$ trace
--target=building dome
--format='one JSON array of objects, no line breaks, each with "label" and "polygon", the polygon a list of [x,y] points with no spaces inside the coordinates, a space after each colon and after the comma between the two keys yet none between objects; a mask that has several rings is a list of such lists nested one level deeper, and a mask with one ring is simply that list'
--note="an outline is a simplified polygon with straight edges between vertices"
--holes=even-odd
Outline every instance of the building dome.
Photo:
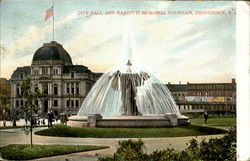
[{"label": "building dome", "polygon": [[64,63],[68,65],[72,65],[72,61],[70,56],[66,50],[62,47],[62,45],[54,41],[53,41],[49,43],[44,43],[44,45],[38,49],[35,53],[33,57],[32,63],[37,61],[50,60],[60,60],[64,61]]}]

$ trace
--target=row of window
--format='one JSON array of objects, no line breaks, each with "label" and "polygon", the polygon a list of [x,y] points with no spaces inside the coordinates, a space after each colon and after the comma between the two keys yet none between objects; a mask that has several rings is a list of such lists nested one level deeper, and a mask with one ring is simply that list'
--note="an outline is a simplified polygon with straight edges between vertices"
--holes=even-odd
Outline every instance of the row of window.
[{"label": "row of window", "polygon": [[[23,106],[27,103],[25,101],[21,100],[16,100],[16,105],[17,109],[19,107],[25,107]],[[35,100],[34,102],[37,107],[38,105],[38,100]]]},{"label": "row of window", "polygon": [[[231,92],[219,91],[212,91],[210,92],[189,92],[188,95],[191,96],[234,96],[236,95],[235,92]],[[173,93],[173,96],[185,96],[185,94],[183,93]]]},{"label": "row of window", "polygon": [[67,83],[66,86],[66,93],[69,94],[80,94],[79,83]]},{"label": "row of window", "polygon": [[224,106],[220,105],[216,106],[207,106],[203,107],[205,106],[201,106],[197,105],[199,106],[179,106],[180,111],[182,109],[187,110],[198,109],[213,110],[235,110],[235,106]]},{"label": "row of window", "polygon": [[74,108],[75,106],[75,108],[79,107],[79,100],[66,100],[66,106],[70,108]]},{"label": "row of window", "polygon": [[226,90],[224,89],[229,90],[235,90],[236,88],[236,86],[232,84],[228,85],[189,85],[188,88],[191,89],[195,90],[196,89],[204,90],[205,89],[212,89],[210,90],[215,89]]},{"label": "row of window", "polygon": [[235,96],[236,95],[235,92],[223,91],[209,91],[207,92],[189,92],[188,95],[189,95],[192,96],[190,95],[197,96]]},{"label": "row of window", "polygon": [[[52,74],[57,75],[61,74],[61,68],[54,68],[52,73],[51,71],[50,73],[50,68],[48,67],[43,67],[39,69],[33,69],[32,72],[33,75],[43,75]],[[75,78],[75,72],[71,72],[70,74],[71,78]]]},{"label": "row of window", "polygon": [[[66,102],[66,106],[69,107],[74,108],[75,106],[75,108],[79,107],[79,100],[67,100]],[[25,103],[25,101],[21,100],[16,100],[16,105],[17,109],[19,107],[24,107]],[[53,105],[54,107],[58,107],[59,103],[58,105],[58,100],[54,99],[56,100],[53,100]],[[39,105],[38,100],[35,100],[35,105],[39,106],[37,105]]]},{"label": "row of window", "polygon": [[56,75],[61,74],[61,68],[56,67],[58,68],[53,68],[53,72],[51,74],[50,69],[49,67],[41,67],[43,68],[36,69],[32,69],[32,74],[35,75],[40,75],[55,74]]},{"label": "row of window", "polygon": [[[75,87],[73,82],[72,84],[71,82],[71,89],[68,82],[67,84],[66,91],[67,94],[80,94],[80,92],[79,83],[75,83],[76,85]],[[23,93],[21,89],[21,87],[17,87],[16,90],[16,95],[19,96],[23,95]],[[58,88],[57,84],[54,84],[53,93],[54,95],[58,95]],[[43,84],[44,93],[47,94],[49,94],[48,88],[48,84]],[[35,87],[35,91],[38,91],[38,87],[36,83]]]}]

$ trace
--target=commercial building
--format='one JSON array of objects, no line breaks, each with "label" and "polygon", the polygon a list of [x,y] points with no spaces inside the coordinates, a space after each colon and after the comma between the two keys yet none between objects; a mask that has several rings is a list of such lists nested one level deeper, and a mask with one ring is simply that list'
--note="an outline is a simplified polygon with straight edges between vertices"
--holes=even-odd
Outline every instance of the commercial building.
[{"label": "commercial building", "polygon": [[172,84],[168,83],[167,86],[171,92],[181,112],[190,112],[200,110],[204,110],[212,112],[217,112],[221,113],[230,112],[235,113],[236,111],[236,84],[235,79],[232,79],[232,82],[228,83],[197,83],[177,84]]}]

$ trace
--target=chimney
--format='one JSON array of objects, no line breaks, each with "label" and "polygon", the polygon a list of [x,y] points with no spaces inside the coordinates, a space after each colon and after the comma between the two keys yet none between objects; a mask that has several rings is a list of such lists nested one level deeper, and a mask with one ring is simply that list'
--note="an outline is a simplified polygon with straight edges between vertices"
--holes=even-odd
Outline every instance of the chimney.
[{"label": "chimney", "polygon": [[179,84],[181,84],[181,81],[179,81]]},{"label": "chimney", "polygon": [[234,77],[232,80],[232,84],[233,82],[235,85],[236,82]]}]

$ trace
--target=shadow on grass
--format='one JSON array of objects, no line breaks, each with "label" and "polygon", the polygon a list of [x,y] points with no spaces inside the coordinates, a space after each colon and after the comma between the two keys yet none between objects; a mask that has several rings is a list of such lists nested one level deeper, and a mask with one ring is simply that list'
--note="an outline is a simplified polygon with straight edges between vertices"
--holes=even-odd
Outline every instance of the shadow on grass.
[{"label": "shadow on grass", "polygon": [[227,131],[220,129],[204,126],[193,125],[183,126],[174,127],[158,128],[83,128],[71,127],[64,125],[57,125],[52,128],[39,131],[35,132],[36,135],[48,136],[63,137],[68,137],[99,138],[140,138],[161,137],[171,137],[192,136],[204,135],[219,134],[223,134]]}]

